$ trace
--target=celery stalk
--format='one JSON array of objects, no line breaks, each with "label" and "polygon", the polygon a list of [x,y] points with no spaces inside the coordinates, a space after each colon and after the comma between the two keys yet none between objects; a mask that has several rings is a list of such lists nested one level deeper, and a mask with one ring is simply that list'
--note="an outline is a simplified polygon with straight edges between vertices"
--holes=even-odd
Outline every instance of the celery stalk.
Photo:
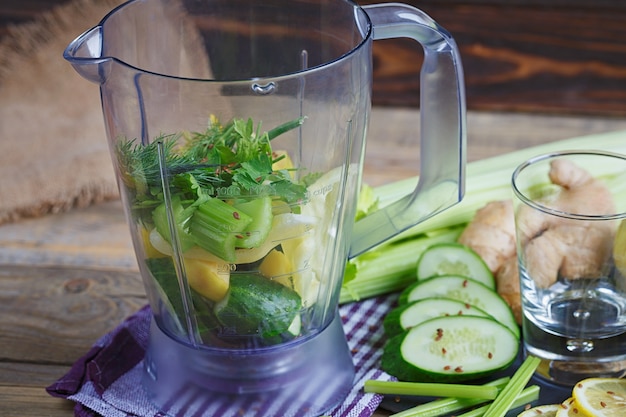
[{"label": "celery stalk", "polygon": [[[439,399],[422,404],[392,415],[392,417],[434,417],[446,415],[460,410],[467,409],[476,405],[487,402],[489,400],[477,398],[461,398],[449,397]],[[507,384],[510,379],[509,377],[503,377],[487,383],[482,386],[495,387],[500,390]]]},{"label": "celery stalk", "polygon": [[[179,196],[173,196],[171,199],[171,207],[174,217],[174,222],[182,252],[184,252],[195,245],[193,237],[185,230],[185,226],[189,221],[195,210],[195,207],[184,209]],[[167,242],[171,244],[172,240],[167,212],[166,204],[162,203],[153,210],[152,217],[156,228],[158,232]]]},{"label": "celery stalk", "polygon": [[304,123],[306,117],[300,117],[300,118],[287,122],[281,125],[274,128],[267,132],[268,138],[270,140],[272,140],[278,136],[279,136],[286,132],[299,127]]},{"label": "celery stalk", "polygon": [[364,392],[369,393],[404,395],[425,396],[442,397],[446,396],[462,398],[495,399],[498,393],[498,388],[494,386],[475,385],[436,383],[427,383],[396,381],[385,381],[369,380],[364,383]]},{"label": "celery stalk", "polygon": [[483,417],[503,417],[511,407],[520,393],[532,376],[540,362],[539,358],[528,356],[514,374],[509,382],[495,399],[489,406],[485,412]]},{"label": "celery stalk", "polygon": [[251,223],[253,219],[244,213],[239,211],[229,204],[217,198],[211,198],[198,206],[191,219],[190,226],[190,233],[198,246],[199,246],[223,260],[229,262],[235,262],[235,245],[237,240],[237,236],[242,234],[246,227]]},{"label": "celery stalk", "polygon": [[[539,396],[540,387],[537,385],[532,385],[522,390],[514,399],[507,410],[505,410],[505,414],[510,410],[523,406],[537,400]],[[463,414],[458,415],[457,417],[485,417],[487,416],[486,412],[491,405],[486,405],[470,411]]]},{"label": "celery stalk", "polygon": [[[511,177],[514,170],[519,164],[532,157],[542,154],[561,150],[598,149],[626,154],[626,134],[622,132],[611,132],[605,134],[593,135],[592,139],[586,136],[562,140],[535,146],[488,158],[468,163],[466,169],[466,190],[464,199],[458,204],[398,235],[391,240],[398,240],[418,235],[424,232],[466,223],[470,220],[478,209],[490,201],[512,198],[511,183]],[[396,200],[412,192],[419,177],[413,177],[374,188],[374,193],[379,202],[379,207],[384,207]]]}]

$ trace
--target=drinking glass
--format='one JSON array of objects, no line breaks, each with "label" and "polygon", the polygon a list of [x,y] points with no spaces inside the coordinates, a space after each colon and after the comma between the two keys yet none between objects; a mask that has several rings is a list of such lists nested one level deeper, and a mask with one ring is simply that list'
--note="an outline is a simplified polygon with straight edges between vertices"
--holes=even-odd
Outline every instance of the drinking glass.
[{"label": "drinking glass", "polygon": [[512,179],[514,196],[517,244],[523,318],[523,342],[526,353],[543,359],[537,373],[549,381],[570,386],[583,378],[595,376],[623,376],[626,372],[626,219],[626,156],[601,151],[587,150],[556,152],[535,157],[521,164],[514,172]]}]

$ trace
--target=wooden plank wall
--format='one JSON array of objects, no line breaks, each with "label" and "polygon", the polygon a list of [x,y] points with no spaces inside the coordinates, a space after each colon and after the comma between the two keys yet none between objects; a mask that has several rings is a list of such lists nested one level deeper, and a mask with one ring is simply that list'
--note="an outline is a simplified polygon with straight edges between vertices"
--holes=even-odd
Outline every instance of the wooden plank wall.
[{"label": "wooden plank wall", "polygon": [[[568,113],[587,113],[620,116],[626,116],[626,2],[615,0],[529,0],[525,1],[505,0],[480,1],[464,0],[404,0],[423,10],[451,33],[459,46],[465,70],[468,107],[472,109]],[[413,57],[416,48],[411,41],[389,41],[375,49],[376,82],[374,87],[378,104],[415,104],[419,83],[414,74],[417,69]],[[362,3],[377,3],[369,0]]]},{"label": "wooden plank wall", "polygon": [[[473,110],[512,111],[569,114],[593,114],[618,117],[626,117],[626,2],[619,0],[402,0],[423,10],[451,33],[460,47],[465,73],[468,107]],[[389,106],[419,106],[419,80],[417,75],[421,61],[421,49],[412,41],[401,39],[378,41],[374,49],[374,104]],[[26,21],[41,12],[68,0],[3,0],[0,4],[0,37],[5,33],[8,24]],[[360,0],[361,5],[376,3],[382,0]]]}]

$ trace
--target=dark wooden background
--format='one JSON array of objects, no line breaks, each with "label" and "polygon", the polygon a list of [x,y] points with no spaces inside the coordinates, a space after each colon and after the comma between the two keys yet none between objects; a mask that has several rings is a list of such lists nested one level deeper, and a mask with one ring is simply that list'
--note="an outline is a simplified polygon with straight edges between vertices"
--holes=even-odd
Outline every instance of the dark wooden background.
[{"label": "dark wooden background", "polygon": [[[403,0],[422,9],[453,34],[460,48],[465,70],[468,107],[472,110],[507,111],[571,114],[585,114],[620,117],[626,116],[626,1],[618,0]],[[418,106],[419,82],[417,74],[421,61],[420,47],[408,40],[377,41],[375,48],[375,70],[374,105]],[[0,36],[6,34],[7,25],[27,21],[42,12],[69,0],[0,0]],[[360,0],[361,4],[377,3],[383,0]]]}]

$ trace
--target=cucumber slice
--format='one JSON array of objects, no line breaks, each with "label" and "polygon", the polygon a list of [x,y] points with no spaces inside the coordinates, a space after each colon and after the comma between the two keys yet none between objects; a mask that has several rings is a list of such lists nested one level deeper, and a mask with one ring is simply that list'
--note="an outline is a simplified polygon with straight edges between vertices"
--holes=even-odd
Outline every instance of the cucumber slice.
[{"label": "cucumber slice", "polygon": [[496,288],[494,276],[482,258],[474,251],[470,248],[461,244],[452,242],[445,242],[430,246],[420,257],[417,264],[417,279],[421,280],[440,275],[461,275],[475,280],[482,283],[492,289]]},{"label": "cucumber slice", "polygon": [[510,366],[516,358],[519,348],[519,340],[507,327],[490,318],[471,316],[451,316],[432,319],[422,323],[406,332],[391,338],[385,347],[381,359],[381,368],[401,381],[420,382],[449,382],[453,383],[471,380],[486,376]]},{"label": "cucumber slice", "polygon": [[486,312],[498,321],[510,329],[519,339],[520,335],[520,331],[510,307],[498,293],[481,283],[466,277],[458,275],[446,275],[442,276],[436,276],[416,283],[408,287],[400,294],[399,303],[403,304],[421,299],[436,297],[442,297],[454,299],[462,302],[470,304]]},{"label": "cucumber slice", "polygon": [[486,317],[492,318],[488,313],[470,304],[457,300],[440,297],[434,297],[413,301],[395,308],[388,313],[385,317],[383,323],[385,331],[388,337],[392,337],[405,331],[427,320],[438,317],[449,316],[464,315]]},{"label": "cucumber slice", "polygon": [[271,197],[267,196],[240,203],[234,205],[235,208],[252,218],[251,223],[245,228],[241,234],[236,236],[235,246],[238,248],[255,248],[260,246],[265,240],[269,234],[272,226],[273,212]]},{"label": "cucumber slice", "polygon": [[287,287],[259,275],[247,274],[232,274],[230,280],[230,285],[225,297],[216,304],[214,309],[217,319],[224,327],[223,333],[234,336],[260,336],[265,339],[272,339],[287,332],[292,334],[297,331],[298,322],[294,323],[302,305],[300,296],[294,291]]}]

